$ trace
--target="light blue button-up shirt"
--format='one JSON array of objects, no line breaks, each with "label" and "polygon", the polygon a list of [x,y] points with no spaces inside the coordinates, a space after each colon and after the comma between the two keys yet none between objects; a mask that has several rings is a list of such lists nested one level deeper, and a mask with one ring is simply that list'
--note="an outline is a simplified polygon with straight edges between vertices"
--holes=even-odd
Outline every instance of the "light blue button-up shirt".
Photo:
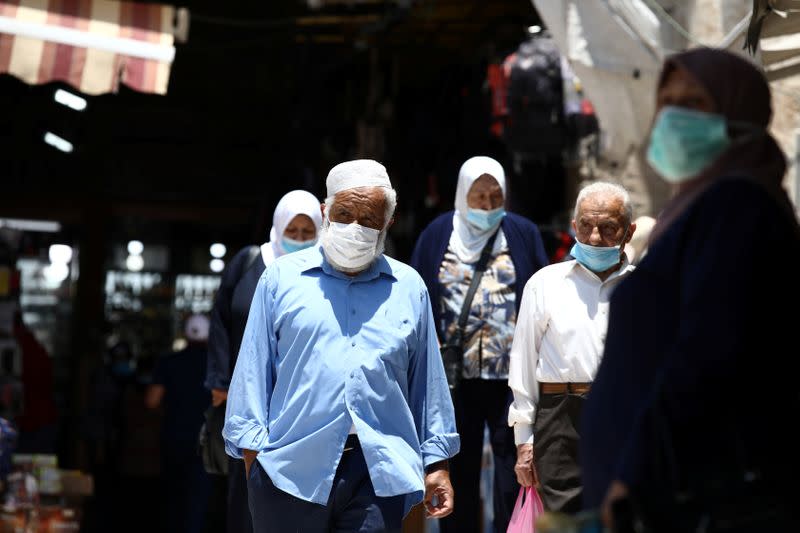
[{"label": "light blue button-up shirt", "polygon": [[428,292],[420,276],[411,267],[381,255],[367,270],[352,278],[331,268],[319,246],[281,257],[266,269],[256,289],[228,394],[224,436],[228,454],[241,459],[243,448],[259,451],[258,460],[276,487],[303,500],[327,505],[334,477],[351,426],[355,425],[376,495],[384,497],[406,494],[406,513],[424,494],[423,466],[454,456],[459,449],[452,404],[439,350]]}]

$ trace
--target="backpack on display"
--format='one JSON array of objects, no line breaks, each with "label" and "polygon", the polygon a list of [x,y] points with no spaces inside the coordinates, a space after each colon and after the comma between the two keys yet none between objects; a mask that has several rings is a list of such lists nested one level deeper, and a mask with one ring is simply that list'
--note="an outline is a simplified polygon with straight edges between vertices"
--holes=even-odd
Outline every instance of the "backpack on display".
[{"label": "backpack on display", "polygon": [[521,44],[517,50],[506,58],[503,65],[504,72],[507,77],[507,89],[506,106],[508,117],[504,132],[504,138],[510,151],[519,154],[560,154],[566,143],[566,130],[564,116],[564,94],[561,64],[561,55],[553,39],[545,35],[534,37]]}]

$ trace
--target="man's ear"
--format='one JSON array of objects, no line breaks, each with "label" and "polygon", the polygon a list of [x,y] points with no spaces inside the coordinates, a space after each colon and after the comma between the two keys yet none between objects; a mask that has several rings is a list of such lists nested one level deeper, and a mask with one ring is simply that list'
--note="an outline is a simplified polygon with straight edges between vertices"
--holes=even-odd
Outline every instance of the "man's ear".
[{"label": "man's ear", "polygon": [[629,226],[629,229],[626,240],[624,244],[629,243],[631,240],[633,235],[634,235],[636,228],[636,224],[632,222]]},{"label": "man's ear", "polygon": [[390,220],[388,224],[386,225],[385,229],[387,230],[394,224],[395,220],[394,215]]},{"label": "man's ear", "polygon": [[324,220],[325,216],[325,211],[326,205],[327,204],[323,203],[320,205],[320,209],[323,220]]}]

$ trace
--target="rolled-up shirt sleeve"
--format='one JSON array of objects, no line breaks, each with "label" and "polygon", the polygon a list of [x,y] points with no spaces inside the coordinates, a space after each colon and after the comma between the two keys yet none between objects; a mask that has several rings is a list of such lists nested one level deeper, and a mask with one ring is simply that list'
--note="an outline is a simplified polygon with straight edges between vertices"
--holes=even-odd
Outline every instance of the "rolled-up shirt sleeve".
[{"label": "rolled-up shirt sleeve", "polygon": [[243,449],[259,451],[266,447],[268,434],[268,408],[273,389],[275,352],[277,344],[272,317],[272,307],[273,293],[270,289],[272,269],[268,268],[260,279],[252,301],[240,349],[228,392],[226,418],[223,433],[227,453],[232,457],[241,458]]},{"label": "rolled-up shirt sleeve", "polygon": [[540,304],[535,286],[535,278],[531,278],[524,289],[510,354],[509,373],[508,383],[513,393],[513,402],[509,409],[508,424],[514,428],[515,440],[516,445],[534,442],[533,426],[538,398],[538,383],[536,374],[542,337],[545,329],[540,318]]},{"label": "rolled-up shirt sleeve", "polygon": [[427,290],[423,288],[420,297],[419,319],[417,325],[417,344],[412,350],[408,371],[409,387],[409,401],[416,425],[420,444],[420,450],[425,468],[435,462],[451,458],[457,454],[460,448],[460,439],[456,429],[454,410],[439,348],[429,296]]}]

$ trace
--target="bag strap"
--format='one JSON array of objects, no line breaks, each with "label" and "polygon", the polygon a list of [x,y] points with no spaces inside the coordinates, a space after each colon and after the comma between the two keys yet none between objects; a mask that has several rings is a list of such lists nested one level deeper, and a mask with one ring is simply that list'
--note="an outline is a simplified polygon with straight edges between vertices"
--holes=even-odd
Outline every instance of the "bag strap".
[{"label": "bag strap", "polygon": [[499,229],[489,238],[483,249],[480,257],[475,266],[475,270],[468,290],[465,296],[461,311],[457,325],[457,336],[462,337],[467,323],[472,302],[479,286],[483,274],[487,267]]}]

